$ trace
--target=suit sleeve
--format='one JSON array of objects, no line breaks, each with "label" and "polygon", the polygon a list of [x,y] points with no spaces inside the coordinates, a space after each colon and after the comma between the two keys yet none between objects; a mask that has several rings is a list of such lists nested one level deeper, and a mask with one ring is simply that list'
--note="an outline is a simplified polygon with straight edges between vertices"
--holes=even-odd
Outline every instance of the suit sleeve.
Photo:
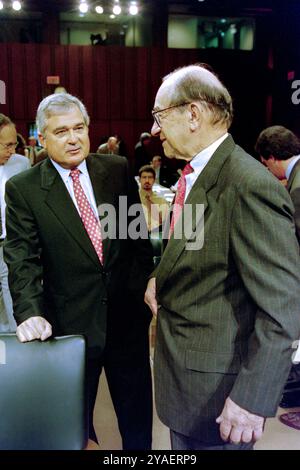
[{"label": "suit sleeve", "polygon": [[235,263],[247,291],[257,308],[255,322],[248,343],[248,354],[243,363],[230,395],[231,399],[243,408],[253,413],[264,416],[275,416],[282,391],[291,368],[292,342],[300,337],[300,315],[299,288],[300,284],[299,263],[299,249],[295,234],[291,201],[285,189],[272,177],[262,180],[258,177],[245,184],[238,195],[233,211],[231,230],[231,246]]},{"label": "suit sleeve", "polygon": [[35,219],[24,197],[13,180],[14,178],[6,183],[6,224],[7,236],[4,246],[4,258],[8,266],[9,272],[9,286],[13,301],[14,311],[14,315],[18,325],[32,316],[42,316],[43,308],[42,269],[40,258],[41,253],[38,234]]}]

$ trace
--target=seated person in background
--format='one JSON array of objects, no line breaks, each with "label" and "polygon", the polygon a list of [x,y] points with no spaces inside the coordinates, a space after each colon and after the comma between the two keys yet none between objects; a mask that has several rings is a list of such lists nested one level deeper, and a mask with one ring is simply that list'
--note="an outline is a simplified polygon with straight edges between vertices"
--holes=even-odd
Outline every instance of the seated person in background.
[{"label": "seated person in background", "polygon": [[17,133],[17,146],[14,153],[25,156],[28,158],[29,158],[29,153],[27,148],[26,147],[26,142],[23,136],[19,133]]},{"label": "seated person in background", "polygon": [[162,161],[161,156],[157,155],[152,158],[151,165],[155,171],[155,183],[160,184],[161,184],[160,181],[161,171]]},{"label": "seated person in background", "polygon": [[167,216],[169,209],[169,205],[166,199],[157,195],[152,189],[155,181],[155,171],[152,166],[148,165],[144,165],[139,169],[140,188],[139,192],[141,201],[143,208],[148,230],[150,232],[161,227]]},{"label": "seated person in background", "polygon": [[107,142],[100,145],[97,150],[97,153],[102,154],[113,154],[118,155],[119,153],[119,144],[117,138],[114,136],[110,136],[112,137],[109,137]]},{"label": "seated person in background", "polygon": [[43,148],[39,146],[36,138],[34,137],[36,136],[29,136],[28,140],[28,144],[27,148],[29,155],[29,159],[32,166],[34,166],[36,163],[37,156],[38,152]]},{"label": "seated person in background", "polygon": [[151,135],[147,132],[142,132],[139,139],[138,143],[135,145],[134,154],[134,175],[138,175],[139,173],[139,169],[144,165],[149,165],[152,157],[150,149],[151,141]]}]

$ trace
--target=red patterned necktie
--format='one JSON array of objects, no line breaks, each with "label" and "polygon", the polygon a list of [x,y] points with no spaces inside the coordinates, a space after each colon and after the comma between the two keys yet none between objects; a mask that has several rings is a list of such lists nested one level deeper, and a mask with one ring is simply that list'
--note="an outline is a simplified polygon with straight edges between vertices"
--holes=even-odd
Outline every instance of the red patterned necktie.
[{"label": "red patterned necktie", "polygon": [[71,170],[70,175],[73,181],[73,185],[74,191],[75,196],[83,223],[87,233],[92,243],[97,254],[101,264],[103,265],[103,249],[101,231],[100,221],[96,217],[86,196],[80,182],[80,170],[77,168]]},{"label": "red patterned necktie", "polygon": [[186,176],[194,171],[189,162],[183,169],[180,177],[178,182],[176,194],[174,203],[173,208],[173,213],[170,226],[169,237],[170,238],[174,230],[175,225],[178,220],[183,208],[185,199],[186,185]]}]

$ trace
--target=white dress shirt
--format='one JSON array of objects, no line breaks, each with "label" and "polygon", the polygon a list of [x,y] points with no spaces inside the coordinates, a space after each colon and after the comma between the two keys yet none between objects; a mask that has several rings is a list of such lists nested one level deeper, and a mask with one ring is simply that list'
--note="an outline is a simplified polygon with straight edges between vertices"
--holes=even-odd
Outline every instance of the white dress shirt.
[{"label": "white dress shirt", "polygon": [[299,155],[292,157],[292,158],[290,162],[287,167],[286,172],[286,176],[287,180],[288,180],[293,169],[297,162],[300,158],[300,155]]},{"label": "white dress shirt", "polygon": [[[97,219],[99,218],[96,202],[93,190],[92,185],[86,165],[86,161],[85,160],[77,167],[80,171],[80,183],[87,198]],[[81,216],[77,202],[74,192],[73,185],[73,181],[70,175],[71,169],[66,169],[59,165],[58,163],[51,159],[52,164],[56,169],[61,177],[66,187],[77,210],[80,216]]]},{"label": "white dress shirt", "polygon": [[190,162],[191,165],[194,171],[186,176],[186,184],[185,201],[194,184],[201,172],[202,172],[214,153],[224,140],[228,137],[228,133],[225,133],[224,135],[196,155]]}]

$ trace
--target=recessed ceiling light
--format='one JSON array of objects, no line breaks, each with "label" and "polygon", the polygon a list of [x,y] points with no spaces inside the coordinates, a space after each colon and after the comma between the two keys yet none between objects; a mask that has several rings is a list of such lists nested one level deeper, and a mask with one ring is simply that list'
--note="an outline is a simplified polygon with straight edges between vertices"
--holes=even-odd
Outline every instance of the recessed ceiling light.
[{"label": "recessed ceiling light", "polygon": [[15,0],[14,2],[13,0],[12,7],[15,11],[20,11],[22,7],[22,6],[20,2],[20,1]]},{"label": "recessed ceiling light", "polygon": [[138,8],[136,4],[134,3],[132,3],[129,8],[129,13],[132,15],[137,15],[138,13]]},{"label": "recessed ceiling light", "polygon": [[81,3],[80,3],[79,7],[79,11],[82,13],[87,13],[89,8],[88,4],[84,1]]},{"label": "recessed ceiling light", "polygon": [[113,12],[115,15],[119,15],[120,14],[122,10],[120,6],[119,5],[115,5],[113,8]]}]

